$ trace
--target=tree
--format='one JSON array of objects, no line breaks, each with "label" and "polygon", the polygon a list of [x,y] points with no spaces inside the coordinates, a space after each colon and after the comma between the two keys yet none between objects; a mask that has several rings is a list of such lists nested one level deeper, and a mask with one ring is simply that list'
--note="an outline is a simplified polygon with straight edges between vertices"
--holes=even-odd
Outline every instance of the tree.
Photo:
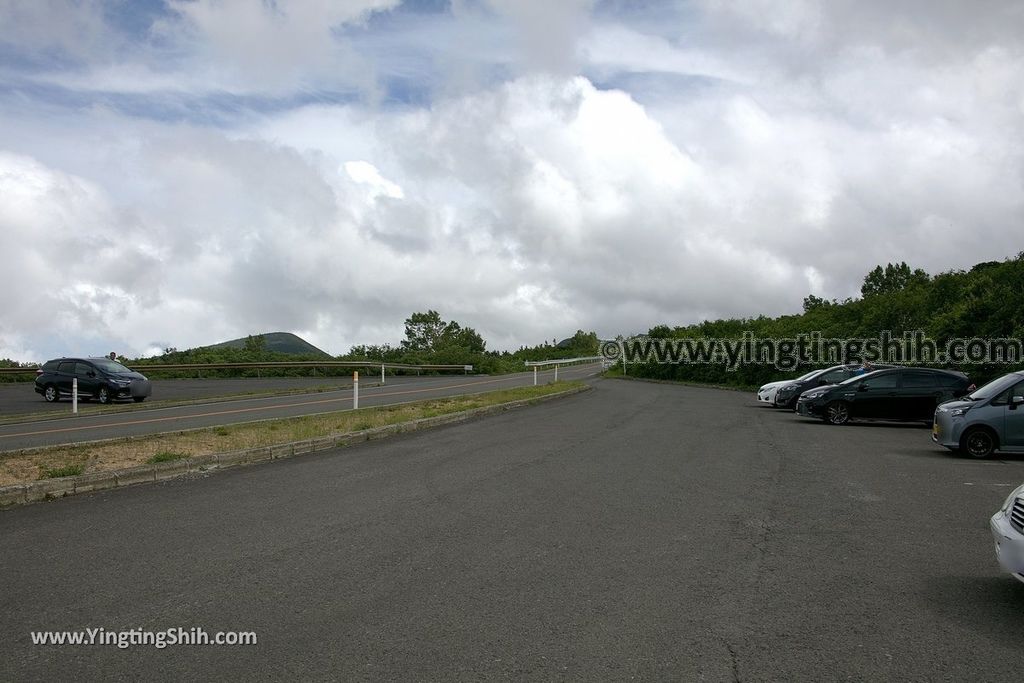
[{"label": "tree", "polygon": [[864,297],[899,291],[913,285],[924,284],[930,281],[929,275],[921,269],[912,270],[904,261],[898,264],[888,263],[884,269],[880,266],[876,266],[864,279],[861,292]]},{"label": "tree", "polygon": [[266,349],[266,342],[264,336],[261,334],[256,336],[248,335],[244,343],[245,352],[249,353],[260,354]]},{"label": "tree", "polygon": [[486,344],[481,335],[472,328],[463,328],[457,322],[453,321],[446,325],[436,345],[439,348],[457,349],[472,355],[485,353]]},{"label": "tree", "polygon": [[440,318],[440,314],[432,309],[425,313],[413,313],[405,322],[405,329],[406,339],[401,342],[403,349],[410,351],[417,351],[432,352],[448,324]]},{"label": "tree", "polygon": [[803,299],[803,309],[804,313],[814,310],[832,305],[829,301],[809,293],[809,295]]}]

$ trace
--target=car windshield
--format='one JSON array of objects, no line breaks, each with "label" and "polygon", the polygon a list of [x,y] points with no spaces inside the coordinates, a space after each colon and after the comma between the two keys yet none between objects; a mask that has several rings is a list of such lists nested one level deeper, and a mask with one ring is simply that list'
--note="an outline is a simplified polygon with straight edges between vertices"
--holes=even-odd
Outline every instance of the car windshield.
[{"label": "car windshield", "polygon": [[848,385],[858,381],[866,377],[874,375],[874,373],[879,371],[873,371],[871,372],[858,374],[851,377],[847,379],[840,383],[840,385]]},{"label": "car windshield", "polygon": [[91,362],[100,369],[108,373],[117,374],[123,374],[132,372],[129,368],[115,361],[104,359],[93,359]]},{"label": "car windshield", "polygon": [[984,385],[972,393],[968,395],[968,399],[976,401],[989,399],[997,395],[1008,388],[1021,379],[1020,374],[1012,373],[994,380]]},{"label": "car windshield", "polygon": [[814,370],[809,372],[793,381],[798,382],[807,380],[812,378],[825,371],[823,370]]}]

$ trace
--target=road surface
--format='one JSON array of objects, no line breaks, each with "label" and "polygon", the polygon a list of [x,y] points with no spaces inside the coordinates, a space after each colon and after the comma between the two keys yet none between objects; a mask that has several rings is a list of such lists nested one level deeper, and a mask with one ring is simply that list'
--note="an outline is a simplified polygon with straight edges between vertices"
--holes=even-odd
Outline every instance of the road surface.
[{"label": "road surface", "polygon": [[[737,392],[600,379],[592,392],[436,430],[190,479],[79,496],[1,512],[0,680],[193,679],[469,680],[492,679],[755,681],[890,680],[1019,681],[1024,665],[1019,636],[1024,612],[1024,586],[999,572],[986,521],[1024,474],[1024,459],[968,462],[934,446],[922,426],[830,426],[756,405],[752,396]],[[158,631],[176,628],[257,633],[254,647],[32,646],[29,632],[93,628]]]},{"label": "road surface", "polygon": [[[354,396],[349,384],[343,388],[306,394],[294,394],[254,398],[212,399],[200,404],[126,411],[99,409],[58,419],[49,416],[41,420],[0,423],[0,452],[21,449],[150,434],[297,416],[351,409]],[[383,387],[375,385],[380,378],[365,380],[367,385],[360,388],[360,408],[491,391],[533,385],[533,372],[491,376],[459,376],[389,379]],[[577,379],[596,376],[601,370],[600,365],[590,364],[560,368],[559,379]],[[538,382],[550,381],[553,371],[538,374]],[[63,401],[59,404],[70,413],[71,403]]]}]

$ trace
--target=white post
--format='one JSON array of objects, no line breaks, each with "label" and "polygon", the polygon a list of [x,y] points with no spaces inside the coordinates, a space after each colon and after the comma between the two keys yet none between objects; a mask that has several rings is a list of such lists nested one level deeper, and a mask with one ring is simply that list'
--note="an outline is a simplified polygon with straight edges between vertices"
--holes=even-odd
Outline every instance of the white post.
[{"label": "white post", "polygon": [[381,365],[381,385],[385,385],[385,367],[383,362]]},{"label": "white post", "polygon": [[538,379],[537,378],[537,366],[534,366],[533,371],[533,382],[534,386],[537,386]]},{"label": "white post", "polygon": [[557,383],[558,379],[558,365],[556,362],[554,369],[554,382]]},{"label": "white post", "polygon": [[359,405],[359,375],[358,371],[354,371],[353,376],[353,409],[358,409]]},{"label": "white post", "polygon": [[73,413],[76,414],[78,413],[78,382],[77,377],[72,379],[72,401]]}]

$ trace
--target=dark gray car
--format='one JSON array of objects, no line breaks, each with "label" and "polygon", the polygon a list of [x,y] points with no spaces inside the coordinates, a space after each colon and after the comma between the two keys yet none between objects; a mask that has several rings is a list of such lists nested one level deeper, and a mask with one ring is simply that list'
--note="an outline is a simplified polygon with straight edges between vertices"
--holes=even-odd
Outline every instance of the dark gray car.
[{"label": "dark gray car", "polygon": [[941,404],[935,409],[932,438],[935,442],[951,450],[977,458],[985,458],[997,451],[1012,453],[1024,453],[1024,371],[1007,374],[983,386],[962,399]]},{"label": "dark gray car", "polygon": [[79,396],[84,399],[94,398],[104,405],[115,400],[131,400],[141,402],[151,395],[151,382],[144,376],[115,361],[105,358],[63,358],[47,361],[37,373],[35,380],[35,391],[43,396],[47,402],[56,402],[62,397],[70,397],[76,379]]}]

